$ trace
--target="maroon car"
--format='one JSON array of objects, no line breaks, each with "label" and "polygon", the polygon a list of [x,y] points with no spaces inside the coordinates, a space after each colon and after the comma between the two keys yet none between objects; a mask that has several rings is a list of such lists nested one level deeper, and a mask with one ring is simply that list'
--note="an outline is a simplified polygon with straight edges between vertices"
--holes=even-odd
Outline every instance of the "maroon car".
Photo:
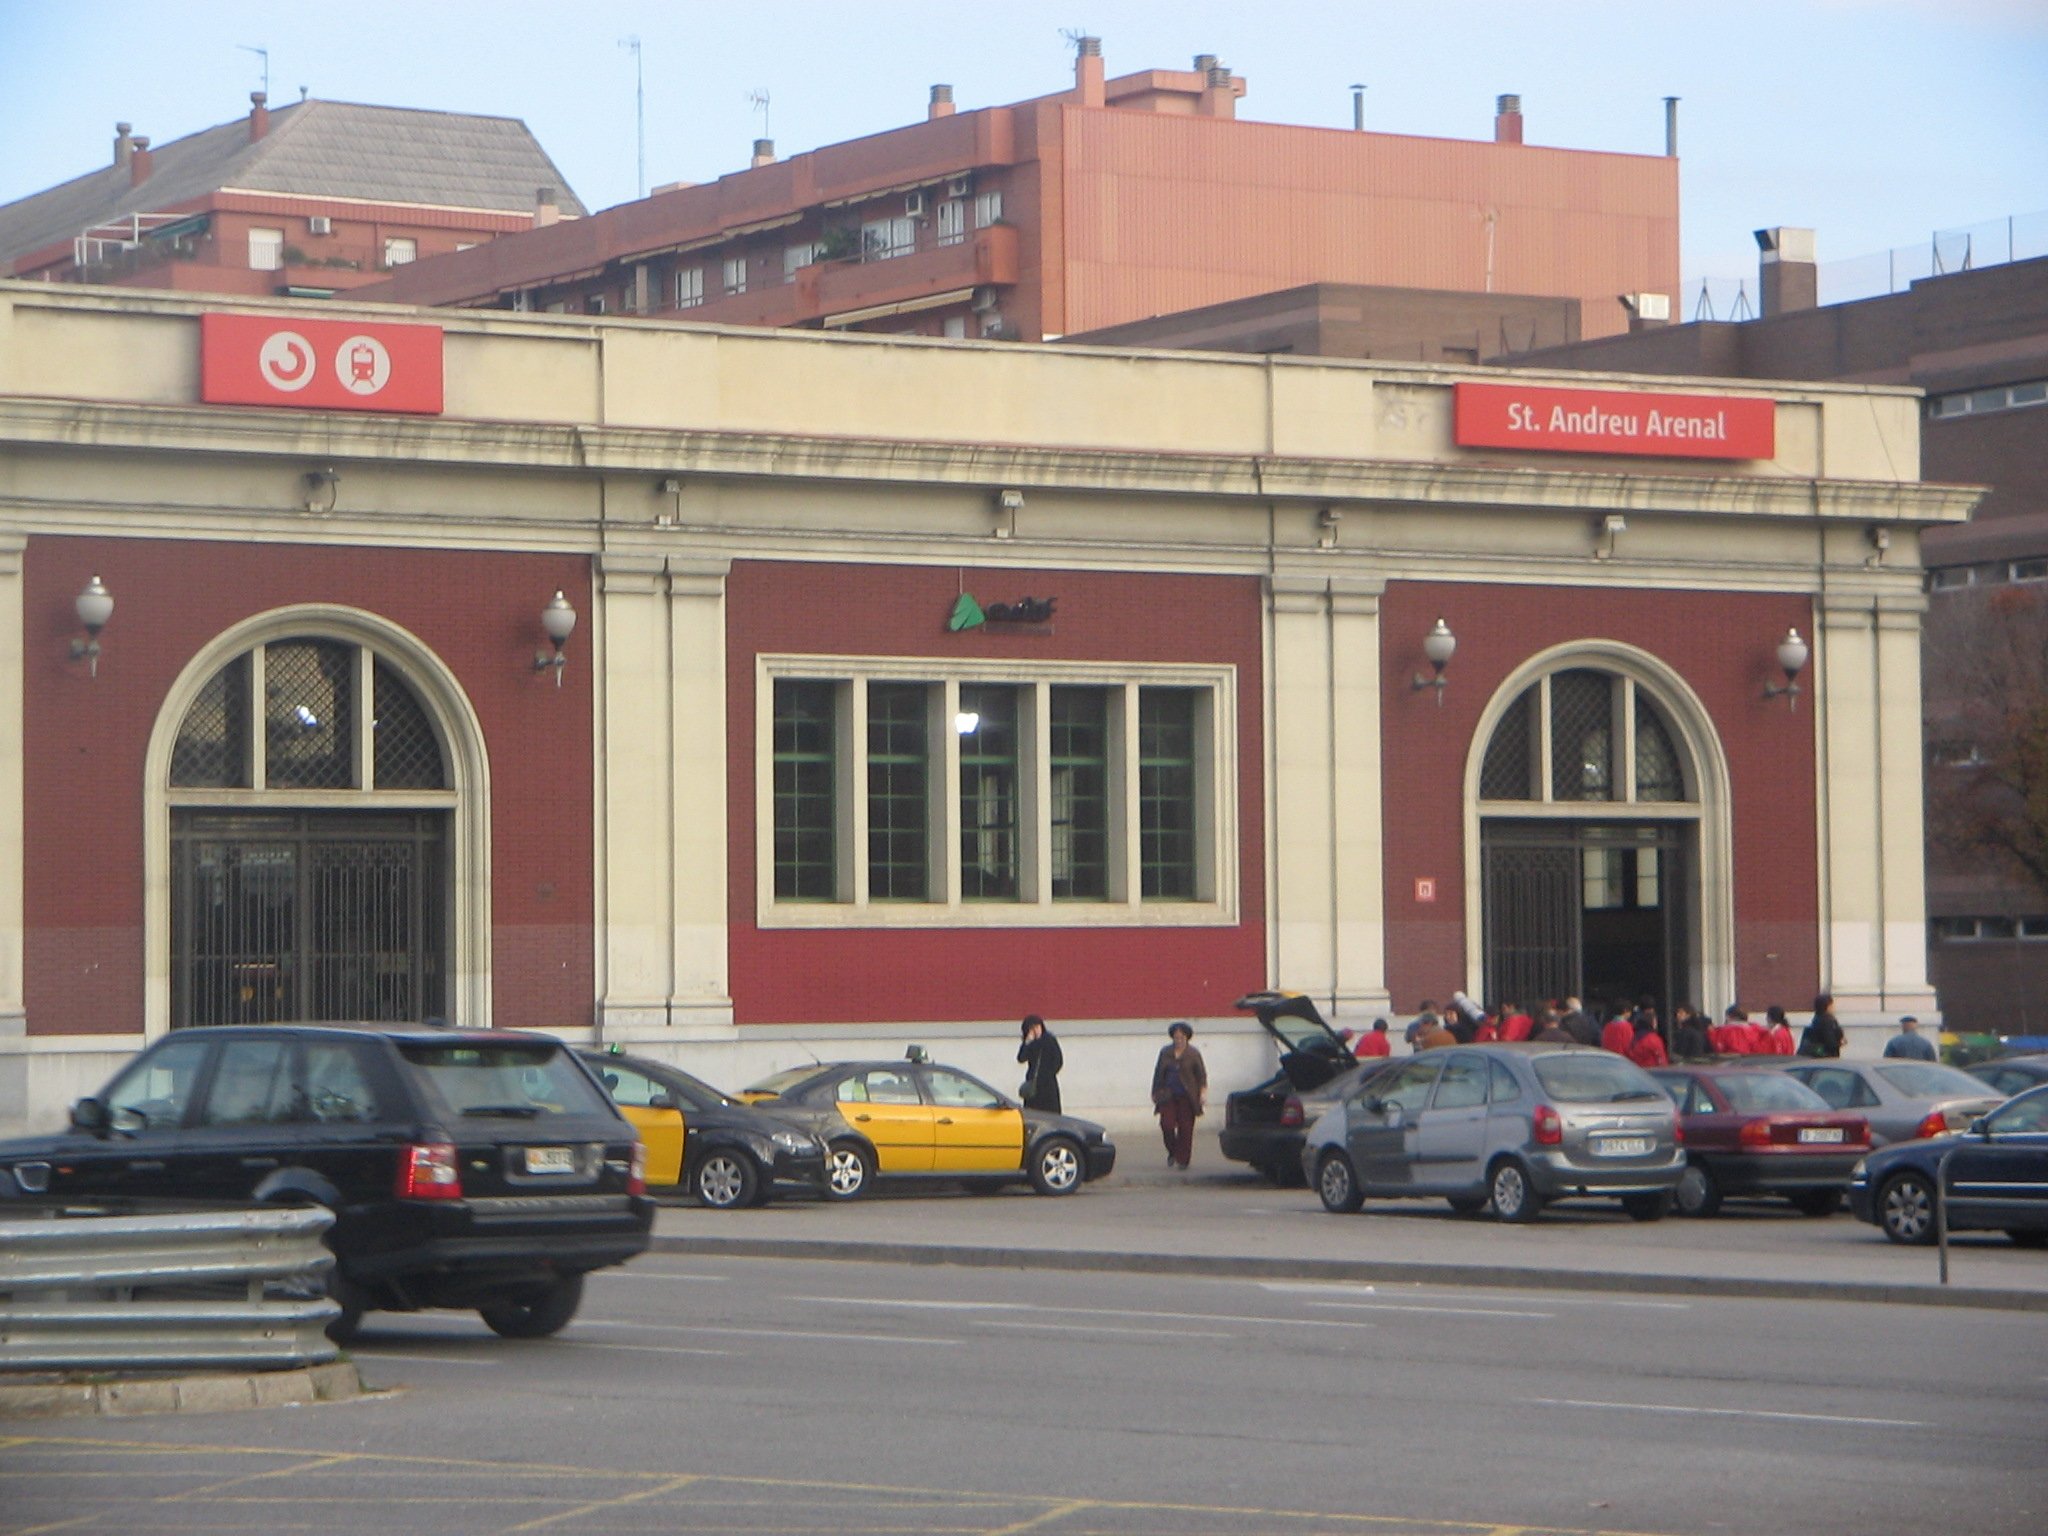
[{"label": "maroon car", "polygon": [[1824,1216],[1839,1208],[1855,1165],[1870,1149],[1869,1129],[1864,1117],[1834,1109],[1814,1090],[1770,1067],[1719,1064],[1672,1067],[1651,1072],[1679,1109],[1688,1165],[1673,1195],[1678,1212],[1691,1216],[1712,1216],[1727,1196],[1783,1197],[1807,1215]]}]

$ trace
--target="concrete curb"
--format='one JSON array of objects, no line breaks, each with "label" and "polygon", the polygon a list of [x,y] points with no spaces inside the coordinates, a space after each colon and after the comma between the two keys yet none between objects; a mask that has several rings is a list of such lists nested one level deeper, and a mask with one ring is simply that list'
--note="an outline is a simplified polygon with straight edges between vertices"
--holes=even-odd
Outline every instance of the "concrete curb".
[{"label": "concrete curb", "polygon": [[305,1368],[254,1373],[138,1377],[121,1380],[82,1381],[58,1379],[29,1382],[0,1382],[0,1419],[228,1412],[344,1401],[366,1394],[359,1372],[353,1362],[339,1361]]},{"label": "concrete curb", "polygon": [[879,1242],[793,1240],[656,1235],[649,1251],[707,1257],[800,1259],[1083,1272],[1196,1275],[1230,1278],[1392,1283],[1614,1293],[1655,1296],[1825,1300],[2048,1313],[2048,1292],[1912,1284],[1758,1279],[1440,1263],[1129,1253]]}]

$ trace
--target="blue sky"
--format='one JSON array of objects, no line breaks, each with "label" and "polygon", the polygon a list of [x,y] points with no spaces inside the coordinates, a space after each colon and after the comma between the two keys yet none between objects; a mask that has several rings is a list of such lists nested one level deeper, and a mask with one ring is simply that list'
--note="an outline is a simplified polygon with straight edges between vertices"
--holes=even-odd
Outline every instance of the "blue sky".
[{"label": "blue sky", "polygon": [[1781,223],[1816,227],[1822,263],[1928,240],[1929,232],[2048,210],[2048,4],[2041,0],[1430,0],[1096,1],[931,4],[931,0],[669,0],[669,4],[356,0],[318,5],[270,0],[0,0],[0,202],[103,164],[116,119],[160,141],[243,114],[263,63],[237,45],[268,47],[273,104],[300,95],[523,117],[592,208],[631,198],[637,190],[633,58],[619,40],[637,35],[645,71],[648,183],[706,180],[742,166],[762,121],[749,93],[767,92],[769,131],[785,155],[921,118],[931,83],[950,82],[963,109],[1059,90],[1072,74],[1067,30],[1100,34],[1111,75],[1215,53],[1250,83],[1241,116],[1348,128],[1352,81],[1366,82],[1368,127],[1392,132],[1487,138],[1496,94],[1521,94],[1530,142],[1615,151],[1660,152],[1664,95],[1680,95],[1684,274],[1736,277],[1754,272],[1753,228]]}]

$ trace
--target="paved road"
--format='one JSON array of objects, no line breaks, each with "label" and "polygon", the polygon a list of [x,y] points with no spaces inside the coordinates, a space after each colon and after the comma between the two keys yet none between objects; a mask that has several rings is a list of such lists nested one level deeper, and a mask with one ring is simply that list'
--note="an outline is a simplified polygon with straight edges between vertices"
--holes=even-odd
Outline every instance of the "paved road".
[{"label": "paved road", "polygon": [[2040,1532],[2048,1522],[2038,1411],[2048,1391],[2048,1332],[2035,1317],[1985,1311],[1300,1283],[653,1256],[593,1280],[584,1315],[558,1341],[509,1345],[455,1314],[377,1320],[358,1353],[382,1399],[277,1414],[6,1425],[0,1437],[0,1532],[198,1532],[736,1532],[1133,1536],[1611,1530],[1701,1536],[1912,1531]]}]

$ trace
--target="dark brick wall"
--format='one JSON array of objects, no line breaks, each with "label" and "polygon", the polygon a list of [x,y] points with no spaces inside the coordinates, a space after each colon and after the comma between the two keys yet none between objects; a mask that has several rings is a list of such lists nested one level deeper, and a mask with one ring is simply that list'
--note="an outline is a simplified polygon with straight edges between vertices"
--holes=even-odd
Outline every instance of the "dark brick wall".
[{"label": "dark brick wall", "polygon": [[[143,766],[149,737],[169,687],[194,654],[222,630],[257,613],[309,601],[354,607],[401,625],[435,651],[459,680],[479,718],[491,764],[495,1017],[501,1025],[554,1026],[589,1023],[594,996],[591,696],[585,629],[572,639],[562,689],[532,671],[542,605],[559,586],[587,617],[591,607],[588,562],[576,557],[288,546],[166,540],[35,537],[24,554],[25,996],[30,1031],[40,1034],[133,1032],[143,1027]],[[77,591],[97,572],[117,600],[96,679],[68,657]]]},{"label": "dark brick wall", "polygon": [[[1050,1017],[1143,1018],[1224,1013],[1241,992],[1264,984],[1262,599],[1259,581],[1249,578],[741,561],[728,581],[730,952],[732,997],[741,1024],[1000,1019],[1035,1010]],[[952,657],[1228,663],[1237,667],[1237,756],[1241,923],[1233,927],[1144,928],[1092,923],[1081,908],[1072,928],[764,930],[755,925],[755,669],[762,652],[933,657],[935,676]],[[1027,595],[1057,598],[1056,620],[1048,629],[947,631],[944,622],[963,588],[987,603]]]}]

